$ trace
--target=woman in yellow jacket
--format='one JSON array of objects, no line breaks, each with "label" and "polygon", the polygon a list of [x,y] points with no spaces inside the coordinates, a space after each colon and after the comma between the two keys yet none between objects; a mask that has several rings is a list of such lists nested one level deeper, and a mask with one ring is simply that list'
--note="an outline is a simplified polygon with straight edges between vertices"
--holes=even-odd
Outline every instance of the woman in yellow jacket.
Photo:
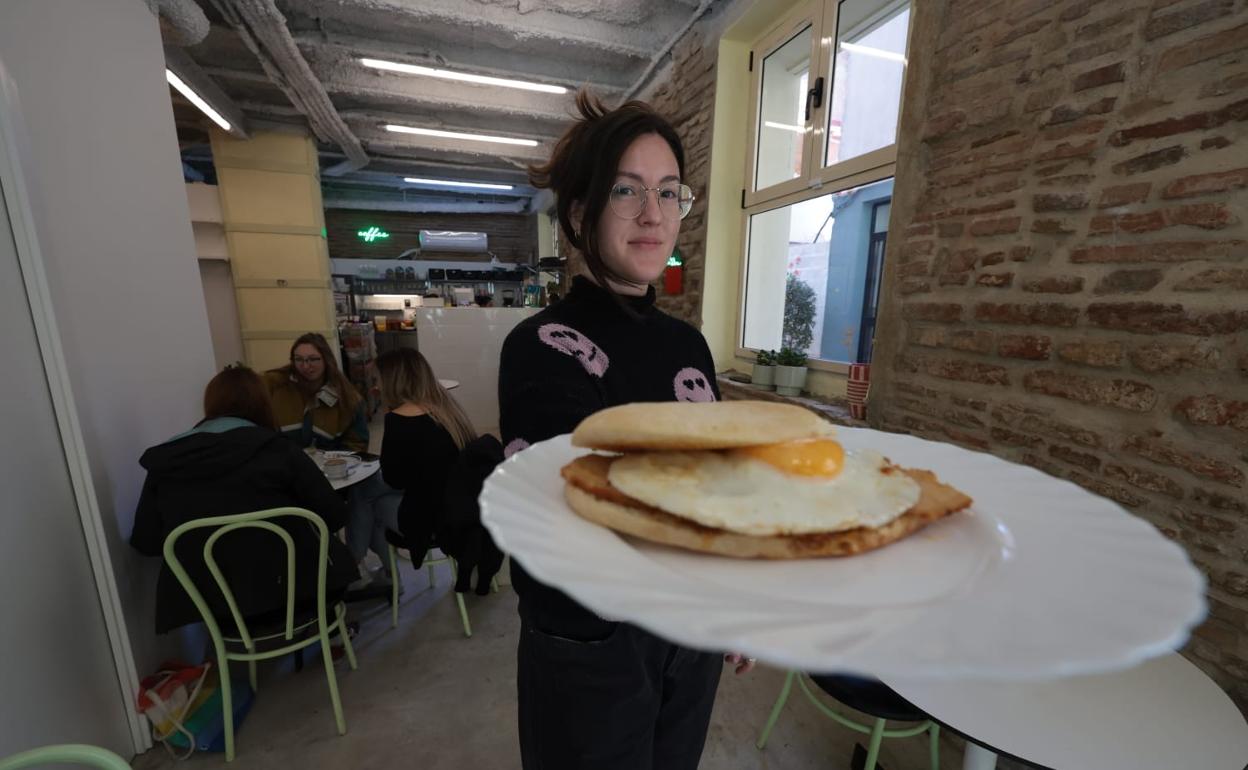
[{"label": "woman in yellow jacket", "polygon": [[[292,344],[289,364],[266,372],[265,378],[279,430],[302,447],[367,452],[369,444],[368,420],[363,400],[338,367],[334,352],[325,338],[319,333],[306,333]],[[384,574],[386,549],[385,532],[387,527],[398,531],[397,512],[403,493],[386,485],[379,473],[350,487],[347,545],[359,565],[361,579],[351,586],[359,589],[374,579],[364,567],[363,562],[370,548],[381,557],[384,583],[392,577]]]}]

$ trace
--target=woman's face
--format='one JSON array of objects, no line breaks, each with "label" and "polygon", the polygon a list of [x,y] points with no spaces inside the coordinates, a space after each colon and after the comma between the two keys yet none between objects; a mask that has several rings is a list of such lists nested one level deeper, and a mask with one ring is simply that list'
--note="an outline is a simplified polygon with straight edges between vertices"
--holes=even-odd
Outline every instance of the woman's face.
[{"label": "woman's face", "polygon": [[292,354],[292,363],[296,372],[303,381],[311,383],[320,383],[324,377],[326,364],[317,348],[313,345],[306,343],[296,346]]},{"label": "woman's face", "polygon": [[652,133],[636,138],[621,157],[613,187],[613,196],[618,198],[623,186],[631,187],[637,195],[644,196],[644,204],[639,215],[631,219],[619,215],[609,202],[603,211],[598,224],[599,250],[608,268],[631,285],[614,286],[615,290],[625,294],[641,295],[647,291],[647,285],[661,275],[674,248],[681,222],[678,210],[670,205],[659,206],[657,188],[673,188],[681,182],[677,160],[668,142],[658,135]]}]

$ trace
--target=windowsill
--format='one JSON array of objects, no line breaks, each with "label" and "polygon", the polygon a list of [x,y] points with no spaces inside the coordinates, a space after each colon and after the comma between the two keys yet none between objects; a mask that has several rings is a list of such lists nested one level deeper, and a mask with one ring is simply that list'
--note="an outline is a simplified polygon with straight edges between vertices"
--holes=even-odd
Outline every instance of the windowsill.
[{"label": "windowsill", "polygon": [[724,400],[758,400],[793,404],[810,410],[832,423],[852,427],[868,427],[866,422],[852,417],[849,410],[848,402],[843,399],[830,399],[804,394],[800,396],[784,396],[771,391],[758,390],[743,383],[730,380],[726,372],[717,374],[718,385]]}]

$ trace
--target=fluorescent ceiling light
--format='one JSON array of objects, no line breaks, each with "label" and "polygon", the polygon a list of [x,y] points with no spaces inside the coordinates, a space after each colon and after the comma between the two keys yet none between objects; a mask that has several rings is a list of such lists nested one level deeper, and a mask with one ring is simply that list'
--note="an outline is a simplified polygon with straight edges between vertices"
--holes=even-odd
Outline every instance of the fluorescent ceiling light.
[{"label": "fluorescent ceiling light", "polygon": [[469,182],[421,178],[410,178],[404,178],[404,181],[413,184],[442,185],[456,187],[489,189],[496,190],[512,190],[514,186],[505,184],[474,182]]},{"label": "fluorescent ceiling light", "polygon": [[167,82],[186,98],[223,130],[229,131],[231,127],[230,123],[224,118],[179,78],[173,71],[166,69],[166,76]]},{"label": "fluorescent ceiling light", "polygon": [[474,141],[499,143],[526,146],[537,146],[538,142],[534,140],[450,131],[386,124],[384,129],[394,132]]},{"label": "fluorescent ceiling light", "polygon": [[416,65],[406,64],[369,58],[361,58],[360,62],[367,67],[394,72],[489,85],[558,94],[563,94],[568,91],[565,87],[512,79],[470,74]]},{"label": "fluorescent ceiling light", "polygon": [[906,57],[902,54],[873,47],[864,45],[845,42],[841,42],[840,47],[844,50],[851,52],[888,60],[895,61],[905,65],[907,61]]},{"label": "fluorescent ceiling light", "polygon": [[782,123],[771,121],[764,121],[764,126],[766,127],[790,131],[797,133],[805,133],[808,129],[803,126]]}]

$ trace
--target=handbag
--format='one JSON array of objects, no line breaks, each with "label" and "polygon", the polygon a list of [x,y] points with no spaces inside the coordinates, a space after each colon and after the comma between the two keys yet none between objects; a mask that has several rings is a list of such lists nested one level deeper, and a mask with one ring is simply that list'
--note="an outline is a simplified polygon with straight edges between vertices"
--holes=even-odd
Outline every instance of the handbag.
[{"label": "handbag", "polygon": [[[171,755],[178,759],[185,759],[197,751],[224,752],[224,723],[217,672],[211,661],[194,667],[174,660],[161,664],[161,670],[141,681],[137,707],[152,724],[153,738],[161,743]],[[246,681],[232,681],[231,695],[234,727],[238,729],[253,703],[254,693]]]}]

